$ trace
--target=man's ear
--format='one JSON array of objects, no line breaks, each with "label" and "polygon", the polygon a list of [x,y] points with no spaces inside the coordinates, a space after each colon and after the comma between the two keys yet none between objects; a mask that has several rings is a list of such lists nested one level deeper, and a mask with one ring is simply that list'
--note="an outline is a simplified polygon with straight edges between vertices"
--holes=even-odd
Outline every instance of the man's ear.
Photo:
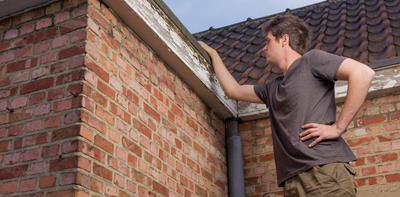
[{"label": "man's ear", "polygon": [[286,46],[284,45],[289,45],[289,39],[290,39],[288,34],[284,34],[282,37],[282,47]]}]

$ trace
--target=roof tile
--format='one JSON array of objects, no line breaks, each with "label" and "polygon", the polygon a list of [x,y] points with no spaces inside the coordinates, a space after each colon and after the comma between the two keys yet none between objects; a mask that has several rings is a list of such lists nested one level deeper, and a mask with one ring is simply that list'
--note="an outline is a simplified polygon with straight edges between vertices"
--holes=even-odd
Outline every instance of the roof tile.
[{"label": "roof tile", "polygon": [[[305,20],[309,25],[312,33],[311,38],[311,44],[312,48],[319,48],[326,51],[358,60],[365,63],[372,63],[382,59],[389,58],[400,55],[400,0],[330,0],[319,3],[288,11],[286,11]],[[265,34],[261,28],[274,15],[255,19],[249,19],[243,22],[216,29],[211,29],[207,31],[194,34],[197,38],[204,41],[217,49],[229,70],[240,84],[247,83],[247,84],[264,83],[269,77],[276,74],[270,72],[272,67],[266,63],[265,55],[262,51],[265,41]]]}]

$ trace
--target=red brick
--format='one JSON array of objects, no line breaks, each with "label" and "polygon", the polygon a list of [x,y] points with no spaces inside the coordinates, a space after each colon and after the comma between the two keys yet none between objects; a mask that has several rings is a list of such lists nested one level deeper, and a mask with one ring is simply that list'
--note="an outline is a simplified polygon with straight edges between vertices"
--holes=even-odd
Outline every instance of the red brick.
[{"label": "red brick", "polygon": [[142,123],[141,122],[137,120],[133,120],[133,125],[135,128],[149,139],[152,139],[152,132],[151,130],[147,128],[147,126]]},{"label": "red brick", "polygon": [[82,121],[86,123],[90,126],[94,127],[97,131],[104,133],[106,133],[107,129],[107,128],[106,124],[101,121],[95,117],[85,112],[82,112],[81,117]]},{"label": "red brick", "polygon": [[110,142],[102,137],[98,135],[96,135],[94,139],[94,141],[97,146],[111,154],[113,154],[114,150],[114,145]]},{"label": "red brick", "polygon": [[371,124],[378,123],[386,121],[386,116],[384,115],[380,115],[378,116],[370,117],[361,119],[359,122],[359,125],[367,125]]},{"label": "red brick", "polygon": [[73,69],[73,68],[82,67],[84,63],[84,58],[83,54],[79,55],[66,59],[61,62],[56,63],[51,65],[51,69],[50,67],[51,73],[58,73]]},{"label": "red brick", "polygon": [[386,154],[381,156],[382,160],[382,162],[393,161],[394,161],[398,159],[398,157],[397,153],[388,153],[390,154]]},{"label": "red brick", "polygon": [[31,78],[31,79],[35,79],[45,76],[49,74],[49,67],[47,66],[45,67],[40,67],[32,71]]},{"label": "red brick", "polygon": [[59,145],[57,144],[53,144],[55,145],[51,145],[43,147],[42,152],[42,154],[41,154],[43,158],[52,157],[53,157],[59,154]]},{"label": "red brick", "polygon": [[57,159],[53,160],[50,160],[50,172],[59,171],[67,169],[76,168],[78,167],[78,156],[72,156],[74,157],[62,158]]},{"label": "red brick", "polygon": [[160,114],[145,103],[143,103],[144,111],[158,122],[160,122]]},{"label": "red brick", "polygon": [[87,23],[87,19],[86,17],[82,17],[80,18],[71,19],[69,20],[64,22],[59,25],[60,33],[63,34],[73,31],[80,28],[86,27]]},{"label": "red brick", "polygon": [[57,89],[53,89],[48,91],[48,93],[47,100],[50,101],[58,99],[63,98],[65,94],[65,89],[63,88],[59,88]]},{"label": "red brick", "polygon": [[8,182],[0,184],[0,194],[4,194],[16,192],[17,190],[18,182],[16,181],[11,181],[13,182]]},{"label": "red brick", "polygon": [[40,174],[43,173],[48,172],[49,166],[48,168],[48,163],[47,161],[43,161],[41,162],[31,163],[27,173],[30,175],[36,174]]},{"label": "red brick", "polygon": [[111,32],[112,26],[111,28],[111,23],[104,18],[100,13],[90,6],[88,8],[88,16],[95,21],[103,28],[105,32]]},{"label": "red brick", "polygon": [[362,168],[362,169],[361,171],[363,176],[372,175],[372,174],[376,174],[376,170],[375,166],[371,166],[371,167]]},{"label": "red brick", "polygon": [[68,127],[60,129],[57,130],[52,132],[52,136],[51,140],[54,141],[56,141],[68,138],[75,137],[79,136],[80,127],[79,125],[75,125],[75,126]]},{"label": "red brick", "polygon": [[1,42],[0,43],[0,51],[4,51],[9,50],[15,47],[11,45],[11,41],[3,41]]},{"label": "red brick", "polygon": [[20,187],[19,191],[24,192],[28,191],[32,191],[35,190],[37,183],[36,179],[35,178],[33,179],[23,180],[20,182],[19,189]]},{"label": "red brick", "polygon": [[68,112],[68,113],[64,115],[64,125],[67,125],[72,124],[78,122],[80,122],[80,111],[71,111],[73,112]]},{"label": "red brick", "polygon": [[7,40],[15,38],[18,36],[18,30],[16,29],[11,29],[7,31],[6,31],[4,35],[4,39]]},{"label": "red brick", "polygon": [[173,113],[174,114],[180,117],[181,118],[183,118],[183,113],[181,109],[175,104],[172,104],[171,109]]},{"label": "red brick", "polygon": [[18,44],[28,45],[28,44],[41,42],[41,41],[53,38],[57,33],[57,29],[54,27],[50,27],[52,28],[48,28],[38,31],[36,31],[31,35],[27,37],[26,38],[23,42]]},{"label": "red brick", "polygon": [[47,78],[39,79],[23,85],[21,88],[20,92],[21,94],[25,94],[40,90],[49,88],[53,86],[54,82],[54,78],[50,77]]},{"label": "red brick", "polygon": [[123,147],[127,148],[130,151],[135,154],[139,157],[143,156],[142,155],[142,148],[135,143],[131,141],[125,137],[122,137],[122,143]]},{"label": "red brick", "polygon": [[24,13],[20,15],[16,16],[15,21],[14,21],[16,25],[20,24],[24,22],[44,16],[45,13],[43,8],[38,8],[40,9],[35,9]]},{"label": "red brick", "polygon": [[109,113],[102,108],[103,107],[97,106],[96,109],[96,116],[99,117],[104,120],[110,125],[114,125],[114,117]]},{"label": "red brick", "polygon": [[52,19],[50,18],[45,18],[38,20],[36,23],[36,30],[41,29],[47,27],[49,27],[52,23]]},{"label": "red brick", "polygon": [[84,44],[78,44],[65,49],[59,51],[58,56],[59,59],[63,59],[77,55],[85,53]]},{"label": "red brick", "polygon": [[2,140],[4,141],[0,141],[0,153],[3,152],[5,152],[11,149],[11,144],[12,146],[11,140]]},{"label": "red brick", "polygon": [[93,163],[93,173],[101,177],[110,181],[112,180],[112,171],[111,171],[106,168],[101,166],[96,163]]},{"label": "red brick", "polygon": [[399,120],[400,118],[400,112],[398,111],[396,112],[391,113],[390,118],[392,120]]},{"label": "red brick", "polygon": [[67,91],[70,95],[77,96],[78,96],[80,92],[81,94],[83,90],[83,84],[79,83],[77,84],[72,84],[68,86]]},{"label": "red brick", "polygon": [[397,174],[386,175],[385,177],[388,183],[399,182],[400,182],[400,173],[395,173]]},{"label": "red brick", "polygon": [[37,58],[33,58],[31,59],[25,60],[12,63],[7,65],[6,67],[6,71],[7,73],[19,71],[32,68],[37,66],[38,60]]},{"label": "red brick", "polygon": [[44,42],[37,43],[34,47],[33,50],[34,54],[39,54],[43,52],[48,51],[50,48],[50,43],[48,41],[44,41]]},{"label": "red brick", "polygon": [[64,100],[53,103],[52,111],[56,112],[63,111],[70,109],[72,109],[80,107],[82,102],[82,98],[80,97],[74,97],[72,98],[71,98]]},{"label": "red brick", "polygon": [[68,190],[64,190],[60,191],[61,190],[49,192],[46,197],[76,197],[74,196],[79,197],[75,194],[77,194],[77,191],[74,189],[66,189]]},{"label": "red brick", "polygon": [[128,100],[137,105],[139,105],[139,97],[134,93],[132,91],[125,87],[123,87],[123,91],[124,95],[128,98]]},{"label": "red brick", "polygon": [[110,103],[111,107],[110,106],[111,110],[110,108],[111,113],[115,114],[116,115],[122,119],[122,120],[128,124],[132,123],[131,122],[131,116],[121,108],[114,104],[115,103]]},{"label": "red brick", "polygon": [[75,81],[82,80],[84,77],[84,70],[77,70],[67,73],[61,75],[56,78],[56,85],[58,86],[67,83]]},{"label": "red brick", "polygon": [[3,99],[4,100],[0,100],[0,112],[3,111],[7,110],[8,102],[7,100]]},{"label": "red brick", "polygon": [[33,23],[26,23],[22,25],[20,29],[20,35],[22,35],[30,33],[34,31],[35,24]]},{"label": "red brick", "polygon": [[55,24],[68,20],[70,17],[70,13],[67,11],[63,12],[62,12],[55,15],[54,19],[54,23],[57,23]]},{"label": "red brick", "polygon": [[61,117],[59,114],[58,116],[54,116],[46,118],[44,123],[44,127],[45,129],[50,128],[56,127],[61,125]]},{"label": "red brick", "polygon": [[94,101],[104,107],[108,106],[107,105],[107,100],[104,96],[97,92],[96,91],[93,95],[92,99],[94,99]]},{"label": "red brick", "polygon": [[61,148],[61,152],[63,153],[78,152],[79,140],[74,140],[70,141],[67,141],[62,143]]},{"label": "red brick", "polygon": [[110,87],[104,83],[100,81],[98,81],[97,86],[98,89],[102,91],[101,92],[112,99],[115,99],[115,91]]},{"label": "red brick", "polygon": [[4,168],[0,169],[0,180],[10,179],[18,177],[25,176],[26,172],[28,168],[28,165],[24,164],[24,165],[15,166],[7,168]]},{"label": "red brick", "polygon": [[30,94],[29,101],[29,105],[33,105],[41,103],[45,100],[46,96],[46,93],[44,92],[39,92],[35,93],[31,95]]},{"label": "red brick", "polygon": [[196,122],[190,117],[187,117],[187,122],[190,127],[192,127],[196,132],[198,130],[198,126]]},{"label": "red brick", "polygon": [[11,79],[10,75],[5,75],[7,76],[0,76],[0,87],[8,86],[11,85]]},{"label": "red brick", "polygon": [[60,184],[58,185],[69,185],[75,183],[76,176],[76,172],[69,172],[61,174],[60,178],[58,183]]},{"label": "red brick", "polygon": [[92,177],[90,179],[90,189],[94,191],[94,192],[101,193],[103,190],[103,183]]},{"label": "red brick", "polygon": [[51,47],[53,48],[57,48],[63,46],[65,46],[67,43],[69,39],[69,36],[67,35],[63,35],[65,36],[61,36],[54,38],[51,42]]},{"label": "red brick", "polygon": [[48,142],[47,135],[47,133],[41,133],[43,134],[34,135],[26,137],[23,138],[23,142],[22,146],[24,147],[36,145],[40,144],[44,144]]},{"label": "red brick", "polygon": [[40,105],[35,108],[33,112],[33,113],[35,116],[39,116],[44,115],[50,113],[50,104],[42,104],[44,105]]},{"label": "red brick", "polygon": [[367,144],[374,140],[374,137],[370,136],[364,136],[366,137],[362,137],[354,139],[350,139],[348,140],[348,144],[351,146],[357,146],[363,144]]},{"label": "red brick", "polygon": [[46,188],[54,187],[55,186],[56,178],[55,176],[41,176],[39,182],[39,186],[41,189]]},{"label": "red brick", "polygon": [[41,54],[39,58],[40,58],[39,60],[40,64],[45,64],[56,61],[57,59],[58,52],[54,51],[47,51],[47,53]]},{"label": "red brick", "polygon": [[86,65],[88,68],[90,70],[97,74],[97,76],[98,76],[103,80],[108,83],[109,81],[109,76],[108,72],[107,72],[102,68],[96,64],[92,62],[87,63]]},{"label": "red brick", "polygon": [[32,56],[33,51],[32,47],[24,47],[26,48],[21,48],[15,51],[15,56],[19,58],[22,58]]},{"label": "red brick", "polygon": [[7,52],[9,53],[4,53],[0,55],[0,63],[3,63],[8,62],[15,59],[15,52]]},{"label": "red brick", "polygon": [[152,188],[157,192],[163,195],[164,196],[169,196],[169,190],[161,184],[153,180]]}]

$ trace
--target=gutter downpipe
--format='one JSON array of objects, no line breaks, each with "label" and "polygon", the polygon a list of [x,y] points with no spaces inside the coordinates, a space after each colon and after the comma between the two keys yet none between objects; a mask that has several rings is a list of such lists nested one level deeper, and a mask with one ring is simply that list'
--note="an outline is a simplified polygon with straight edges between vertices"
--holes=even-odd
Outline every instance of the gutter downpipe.
[{"label": "gutter downpipe", "polygon": [[242,146],[241,139],[239,135],[238,123],[238,119],[233,118],[225,119],[226,143],[227,158],[228,178],[228,187],[229,197],[245,197],[245,189],[244,178],[243,167]]}]

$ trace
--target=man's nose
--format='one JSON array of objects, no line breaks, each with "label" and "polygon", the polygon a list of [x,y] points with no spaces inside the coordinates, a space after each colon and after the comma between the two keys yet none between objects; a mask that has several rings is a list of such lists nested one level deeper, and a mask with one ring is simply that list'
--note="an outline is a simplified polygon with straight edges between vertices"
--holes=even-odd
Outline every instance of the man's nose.
[{"label": "man's nose", "polygon": [[265,53],[268,49],[267,45],[264,45],[264,47],[262,49]]}]

